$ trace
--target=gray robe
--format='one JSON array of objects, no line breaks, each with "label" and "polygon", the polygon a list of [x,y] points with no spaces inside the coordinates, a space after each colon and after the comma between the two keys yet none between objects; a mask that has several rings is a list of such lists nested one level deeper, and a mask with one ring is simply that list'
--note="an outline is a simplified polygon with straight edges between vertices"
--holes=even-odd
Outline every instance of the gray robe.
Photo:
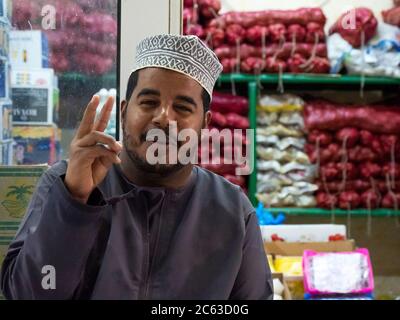
[{"label": "gray robe", "polygon": [[[61,161],[44,173],[39,182],[17,234],[10,246],[1,270],[1,288],[7,299],[272,299],[272,281],[254,208],[240,189],[221,177],[195,166],[187,185],[179,189],[139,187],[127,180],[119,166],[115,165],[110,169],[102,183],[91,194],[88,204],[82,204],[71,197],[63,182],[67,165],[67,161]],[[47,265],[54,266],[56,289],[43,289],[42,281],[49,272],[42,268]]]}]

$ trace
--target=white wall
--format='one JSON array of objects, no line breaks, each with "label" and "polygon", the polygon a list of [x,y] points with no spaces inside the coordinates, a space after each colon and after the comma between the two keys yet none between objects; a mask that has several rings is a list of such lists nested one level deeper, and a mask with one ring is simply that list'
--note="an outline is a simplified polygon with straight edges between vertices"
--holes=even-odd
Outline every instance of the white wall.
[{"label": "white wall", "polygon": [[122,100],[125,95],[127,82],[133,67],[136,46],[140,40],[147,36],[164,33],[177,34],[181,34],[182,0],[122,0],[121,5],[121,57],[120,80],[120,96]]},{"label": "white wall", "polygon": [[[165,33],[174,34],[182,34],[181,26],[182,16],[183,0],[121,0],[121,15],[120,72],[120,85],[119,96],[121,101],[125,98],[126,92],[126,88],[129,77],[134,66],[134,59],[137,45],[139,41],[148,36]],[[120,126],[120,138],[122,141],[122,132]]]},{"label": "white wall", "polygon": [[327,22],[326,27],[329,28],[337,19],[340,15],[351,8],[360,7],[366,7],[372,9],[375,16],[379,21],[382,21],[381,11],[393,7],[393,0],[221,0],[222,6],[222,12],[231,11],[252,11],[270,9],[295,9],[303,7],[318,7],[322,5],[322,8],[327,18]]}]

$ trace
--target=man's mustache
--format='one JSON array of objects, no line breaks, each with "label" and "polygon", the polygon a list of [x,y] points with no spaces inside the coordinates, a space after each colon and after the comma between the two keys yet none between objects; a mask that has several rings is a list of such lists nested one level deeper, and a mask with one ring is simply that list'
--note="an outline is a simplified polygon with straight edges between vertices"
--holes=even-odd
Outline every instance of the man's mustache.
[{"label": "man's mustache", "polygon": [[[143,142],[150,141],[154,141],[154,142],[158,141],[158,137],[156,135],[155,139],[151,139],[147,140],[148,133],[153,129],[150,129],[140,135],[140,141]],[[175,144],[179,147],[180,147],[185,143],[182,141],[178,141],[178,137],[177,136],[175,137],[171,137],[171,141],[174,146]],[[159,129],[158,127],[158,130],[160,130],[164,133],[166,144],[169,144],[170,139],[170,135],[169,134],[168,129]]]}]

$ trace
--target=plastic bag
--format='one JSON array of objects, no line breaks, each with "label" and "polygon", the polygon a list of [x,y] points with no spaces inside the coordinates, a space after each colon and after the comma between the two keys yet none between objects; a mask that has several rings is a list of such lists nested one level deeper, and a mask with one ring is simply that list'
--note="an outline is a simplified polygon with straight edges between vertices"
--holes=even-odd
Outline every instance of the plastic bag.
[{"label": "plastic bag", "polygon": [[298,111],[303,109],[303,106],[297,105],[283,105],[273,106],[263,105],[259,105],[258,107],[257,105],[257,110],[261,110],[269,112],[273,112],[290,111]]},{"label": "plastic bag", "polygon": [[281,166],[279,162],[275,160],[271,160],[273,161],[258,161],[257,164],[257,169],[261,171],[274,171],[278,173],[281,173]]},{"label": "plastic bag", "polygon": [[276,146],[280,141],[279,137],[277,136],[268,136],[257,134],[256,136],[257,144],[268,145],[272,146]]},{"label": "plastic bag", "polygon": [[305,153],[294,148],[289,148],[286,150],[282,151],[278,149],[269,147],[266,148],[258,146],[257,148],[257,154],[261,159],[266,160],[276,160],[280,162],[288,162],[295,161],[302,164],[310,164],[309,158]]},{"label": "plastic bag", "polygon": [[279,192],[274,192],[270,193],[257,193],[256,195],[257,199],[263,203],[267,207],[290,207],[295,205],[295,197],[292,195],[287,195],[286,197],[282,197]]},{"label": "plastic bag", "polygon": [[278,120],[278,113],[272,113],[262,112],[258,112],[257,115],[257,125],[260,126],[265,126],[270,125],[277,122]]},{"label": "plastic bag", "polygon": [[338,34],[334,34],[328,37],[327,43],[328,45],[328,55],[331,62],[331,73],[339,73],[344,66],[349,74],[362,74],[369,75],[399,77],[399,70],[400,32],[399,28],[384,23],[380,23],[377,30],[376,35],[370,42],[365,44],[364,59],[363,63],[363,54],[361,50],[352,47]]},{"label": "plastic bag", "polygon": [[286,127],[280,124],[275,124],[277,125],[272,125],[268,126],[265,128],[258,128],[257,131],[258,134],[267,136],[274,135],[281,137],[301,137],[304,135],[302,131]]},{"label": "plastic bag", "polygon": [[309,195],[301,195],[295,199],[295,205],[296,207],[305,208],[311,208],[316,206],[316,201],[315,196]]},{"label": "plastic bag", "polygon": [[352,46],[337,33],[334,33],[327,38],[328,56],[331,64],[331,68],[330,72],[334,74],[339,73],[342,69],[344,65],[344,60],[345,54],[349,53],[352,49]]},{"label": "plastic bag", "polygon": [[279,255],[275,257],[275,262],[274,267],[275,265],[275,271],[283,273],[285,277],[292,276],[301,276],[303,275],[302,266],[302,257],[296,256],[279,256]]},{"label": "plastic bag", "polygon": [[400,66],[399,68],[400,60],[400,48],[398,51],[397,47],[392,44],[392,47],[387,46],[369,47],[365,54],[364,60],[365,62],[363,65],[363,55],[361,50],[353,50],[347,54],[344,60],[344,64],[349,74],[360,74],[362,73],[369,76],[377,76],[400,77]]},{"label": "plastic bag", "polygon": [[314,180],[316,173],[316,167],[314,166],[307,166],[307,169],[305,170],[294,170],[287,173],[286,176],[293,181],[304,181],[311,182]]},{"label": "plastic bag", "polygon": [[257,187],[257,191],[260,193],[270,193],[280,191],[282,187],[278,179],[273,179],[272,180],[263,182],[258,182]]},{"label": "plastic bag", "polygon": [[272,192],[280,191],[283,186],[288,186],[292,184],[292,180],[290,180],[287,176],[271,171],[269,172],[257,174],[257,192],[261,193],[265,192],[269,193]]},{"label": "plastic bag", "polygon": [[280,186],[289,186],[293,184],[293,182],[287,175],[281,174],[275,171],[269,171],[265,172],[259,173],[257,175],[257,179],[258,183],[265,183],[269,181],[276,180],[277,180]]},{"label": "plastic bag", "polygon": [[281,150],[285,150],[290,147],[294,147],[299,149],[302,150],[304,149],[305,141],[305,139],[303,138],[298,138],[289,137],[279,140],[276,144],[276,146]]},{"label": "plastic bag", "polygon": [[295,95],[289,94],[283,94],[279,95],[267,95],[260,98],[258,108],[269,112],[292,111],[301,111],[304,104],[304,101],[299,97]]},{"label": "plastic bag", "polygon": [[298,149],[303,150],[305,145],[305,140],[304,138],[300,138],[288,137],[280,139],[278,136],[274,135],[268,135],[258,134],[256,135],[257,145],[258,145],[275,147],[282,151],[292,147]]},{"label": "plastic bag", "polygon": [[318,190],[318,186],[314,184],[303,181],[298,181],[300,182],[296,182],[292,185],[295,187],[299,190],[297,194],[302,195],[308,193],[313,193]]},{"label": "plastic bag", "polygon": [[263,203],[267,206],[274,207],[300,207],[304,208],[311,207],[316,207],[316,202],[314,195],[304,195],[296,196],[289,194],[282,195],[282,194],[278,192],[274,192],[270,193],[257,193],[256,195],[257,199]]},{"label": "plastic bag", "polygon": [[284,156],[284,152],[281,151],[275,148],[268,147],[266,148],[258,146],[256,149],[257,153],[257,156],[264,160],[270,161],[271,160],[276,160],[280,162],[282,162],[282,160]]},{"label": "plastic bag", "polygon": [[281,173],[285,174],[291,171],[295,171],[293,170],[300,171],[306,171],[310,166],[302,164],[295,162],[289,162],[291,163],[286,163],[286,164],[281,166]]},{"label": "plastic bag", "polygon": [[312,193],[318,190],[318,186],[313,184],[301,181],[302,182],[296,182],[291,186],[287,187],[283,187],[280,193],[282,197],[286,197],[288,195],[298,196]]},{"label": "plastic bag", "polygon": [[282,112],[279,117],[279,119],[278,121],[284,125],[295,125],[301,127],[299,128],[304,128],[304,123],[302,114],[299,112]]}]

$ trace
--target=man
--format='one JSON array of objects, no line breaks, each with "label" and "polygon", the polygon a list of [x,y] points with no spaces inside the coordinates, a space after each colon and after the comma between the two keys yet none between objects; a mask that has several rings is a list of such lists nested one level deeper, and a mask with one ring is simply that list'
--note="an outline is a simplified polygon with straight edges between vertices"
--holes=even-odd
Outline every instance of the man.
[{"label": "man", "polygon": [[158,35],[144,39],[137,47],[136,66],[129,80],[126,99],[121,105],[123,136],[123,147],[111,137],[104,134],[113,104],[110,98],[106,103],[99,118],[94,120],[99,99],[96,95],[89,104],[70,148],[70,158],[55,165],[42,176],[31,201],[25,217],[4,261],[1,276],[1,285],[4,295],[10,299],[270,299],[272,295],[272,282],[254,209],[240,189],[221,177],[191,164],[150,164],[147,160],[147,151],[153,144],[146,140],[147,133],[156,128],[166,132],[171,122],[176,122],[178,131],[190,128],[198,133],[209,124],[211,114],[208,109],[214,86],[222,67],[213,53],[195,36]]}]

